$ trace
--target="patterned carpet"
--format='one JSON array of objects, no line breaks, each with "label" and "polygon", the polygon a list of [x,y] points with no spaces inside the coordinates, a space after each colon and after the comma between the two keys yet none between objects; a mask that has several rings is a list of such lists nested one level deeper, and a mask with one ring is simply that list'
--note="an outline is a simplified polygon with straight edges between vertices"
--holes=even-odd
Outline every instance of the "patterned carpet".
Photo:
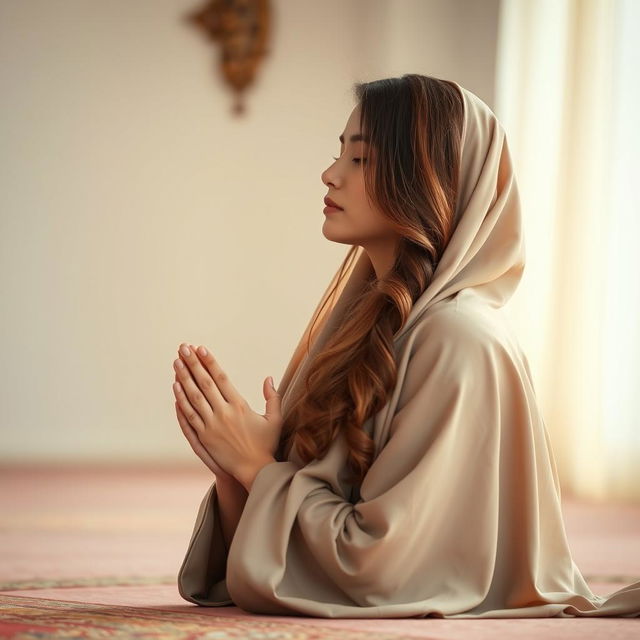
[{"label": "patterned carpet", "polygon": [[[206,638],[218,640],[227,638],[294,639],[416,638],[531,639],[546,636],[553,640],[603,638],[610,640],[640,638],[640,619],[594,618],[590,619],[450,620],[428,619],[322,619],[292,616],[256,616],[236,607],[203,608],[184,601],[178,594],[175,579],[191,533],[198,506],[212,479],[205,467],[69,468],[5,467],[0,470],[0,638]],[[592,505],[564,499],[563,508],[573,556],[595,593],[607,594],[640,578],[640,507],[628,505]]]},{"label": "patterned carpet", "polygon": [[[398,639],[397,633],[378,633],[370,631],[349,631],[343,628],[324,627],[320,625],[313,627],[291,623],[284,624],[267,620],[251,620],[210,615],[189,611],[179,612],[150,607],[116,606],[82,603],[34,597],[0,595],[0,637],[31,638],[55,637],[60,638],[157,638],[180,638],[189,639],[199,637],[222,639],[233,638],[249,639],[284,638],[291,640],[329,639],[362,640],[369,638],[376,640]],[[5,634],[10,628],[12,636]]]}]

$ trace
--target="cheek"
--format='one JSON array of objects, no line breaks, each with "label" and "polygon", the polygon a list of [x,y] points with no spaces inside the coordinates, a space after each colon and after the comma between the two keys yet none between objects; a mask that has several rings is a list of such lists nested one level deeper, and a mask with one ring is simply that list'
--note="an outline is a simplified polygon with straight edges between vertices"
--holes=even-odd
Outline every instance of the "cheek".
[{"label": "cheek", "polygon": [[360,177],[353,185],[353,188],[351,192],[351,196],[349,199],[353,201],[354,207],[359,211],[366,211],[372,208],[372,204],[367,195],[365,187],[364,178]]},{"label": "cheek", "polygon": [[373,237],[377,237],[385,235],[389,233],[392,227],[391,222],[389,219],[368,196],[363,185],[357,196],[357,207],[355,207],[353,213],[354,224],[360,229]]},{"label": "cheek", "polygon": [[342,221],[363,238],[377,238],[387,234],[389,228],[387,218],[370,203],[367,198],[364,191],[357,200],[354,198],[353,204],[346,213]]}]

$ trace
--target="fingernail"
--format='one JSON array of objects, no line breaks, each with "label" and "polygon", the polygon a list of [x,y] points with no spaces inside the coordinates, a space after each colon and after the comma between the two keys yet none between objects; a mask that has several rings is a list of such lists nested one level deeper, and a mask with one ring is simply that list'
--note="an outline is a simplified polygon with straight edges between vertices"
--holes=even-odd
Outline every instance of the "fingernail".
[{"label": "fingernail", "polygon": [[205,356],[207,355],[207,351],[205,347],[204,346],[200,346],[199,348],[198,346],[198,352],[201,354],[199,355]]},{"label": "fingernail", "polygon": [[190,351],[188,347],[185,345],[184,344],[181,348],[181,351],[183,355],[188,356],[190,355]]}]

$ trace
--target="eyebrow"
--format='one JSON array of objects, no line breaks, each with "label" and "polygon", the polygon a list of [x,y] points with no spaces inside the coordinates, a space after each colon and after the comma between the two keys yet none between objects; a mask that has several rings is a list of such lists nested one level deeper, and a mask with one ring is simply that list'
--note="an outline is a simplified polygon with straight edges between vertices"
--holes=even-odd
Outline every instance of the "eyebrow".
[{"label": "eyebrow", "polygon": [[[350,136],[350,140],[351,142],[360,141],[369,142],[369,138],[365,136],[364,137],[361,133],[357,133]],[[339,137],[339,141],[343,144],[344,144],[344,136],[342,133]]]}]

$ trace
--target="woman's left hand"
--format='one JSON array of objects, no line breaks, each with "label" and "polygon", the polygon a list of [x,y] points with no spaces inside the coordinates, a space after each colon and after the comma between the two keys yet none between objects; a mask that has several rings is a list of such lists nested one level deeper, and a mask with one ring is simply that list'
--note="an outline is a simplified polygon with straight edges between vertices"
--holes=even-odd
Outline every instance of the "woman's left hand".
[{"label": "woman's left hand", "polygon": [[[266,414],[259,414],[253,411],[236,389],[209,350],[201,354],[202,346],[195,351],[184,342],[178,352],[179,358],[173,363],[178,381],[173,386],[176,399],[183,413],[196,432],[200,441],[219,466],[235,477],[248,491],[258,471],[267,464],[275,461],[274,455],[278,445],[283,422],[280,407],[280,396],[266,378],[263,384],[263,392],[266,402]],[[185,347],[189,353],[184,352]]]}]

